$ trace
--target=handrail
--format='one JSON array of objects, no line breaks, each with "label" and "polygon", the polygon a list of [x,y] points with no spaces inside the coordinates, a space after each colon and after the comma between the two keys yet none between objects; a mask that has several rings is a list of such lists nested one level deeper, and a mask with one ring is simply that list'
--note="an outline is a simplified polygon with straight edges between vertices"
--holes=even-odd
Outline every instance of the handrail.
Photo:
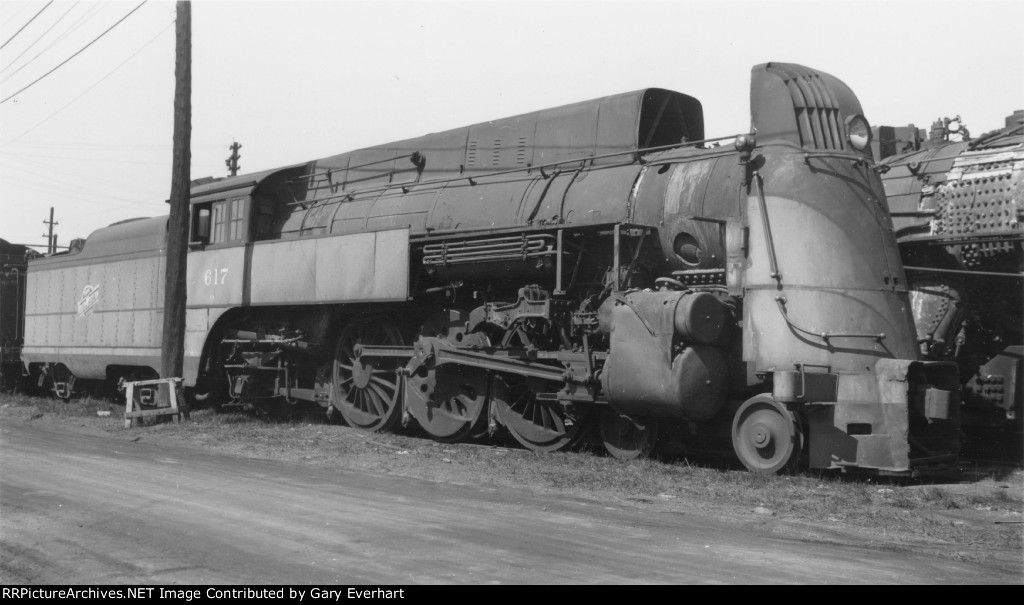
[{"label": "handrail", "polygon": [[786,297],[781,295],[774,298],[781,314],[788,325],[795,330],[813,336],[820,338],[827,344],[831,344],[829,341],[834,338],[868,338],[880,342],[886,338],[886,334],[883,332],[875,334],[859,333],[832,333],[812,330],[799,326],[788,317],[788,313],[785,307],[787,301]]},{"label": "handrail", "polygon": [[762,178],[757,170],[754,170],[753,175],[760,207],[760,210],[771,271],[770,276],[778,281],[781,281],[781,274],[778,269],[777,259],[775,251],[767,210],[767,205],[763,190]]},{"label": "handrail", "polygon": [[[523,172],[528,173],[534,170],[540,171],[542,177],[546,179],[551,178],[553,174],[546,174],[545,169],[553,168],[569,164],[580,164],[582,168],[586,163],[601,159],[624,156],[635,156],[631,159],[618,165],[626,166],[638,162],[643,163],[639,156],[641,154],[699,145],[705,143],[733,139],[738,135],[717,137],[658,146],[570,159],[562,160],[540,165],[529,165],[510,169],[478,174],[460,174],[460,176],[405,183],[391,183],[378,187],[351,191],[341,194],[319,198],[317,202],[366,194],[386,191],[390,189],[400,188],[405,192],[415,187],[423,187],[429,185],[441,185],[464,180],[475,186],[477,179],[499,176]],[[326,172],[310,173],[310,177],[326,174]]]},{"label": "handrail", "polygon": [[1020,279],[1024,279],[1024,273],[995,272],[989,271],[975,271],[967,270],[945,269],[933,268],[914,266],[904,266],[904,270],[911,271],[937,273],[943,273],[964,275],[971,276],[980,276],[1003,277]]},{"label": "handrail", "polygon": [[964,233],[942,233],[937,235],[919,236],[903,236],[901,243],[934,243],[940,245],[963,245],[975,243],[1005,243],[1024,239],[1024,233],[1008,231],[977,231]]}]

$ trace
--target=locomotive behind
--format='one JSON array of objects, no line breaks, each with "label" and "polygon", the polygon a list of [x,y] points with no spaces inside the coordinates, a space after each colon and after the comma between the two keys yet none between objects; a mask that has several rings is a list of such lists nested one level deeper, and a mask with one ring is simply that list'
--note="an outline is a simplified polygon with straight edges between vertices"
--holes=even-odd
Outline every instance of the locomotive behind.
[{"label": "locomotive behind", "polygon": [[37,255],[34,251],[23,245],[10,243],[0,238],[0,390],[15,389],[20,382],[23,370],[20,356],[24,334],[24,313],[26,298],[26,271],[28,257]]},{"label": "locomotive behind", "polygon": [[992,437],[994,431],[1019,438],[1024,429],[1024,257],[1024,110],[1007,117],[1005,127],[972,139],[956,118],[939,120],[932,125],[927,141],[913,128],[881,130],[881,139],[891,139],[896,145],[882,145],[882,176],[903,260],[911,277],[910,289],[919,343],[925,359],[957,361],[963,382],[963,426],[970,434]]},{"label": "locomotive behind", "polygon": [[[203,182],[192,188],[184,380],[195,400],[224,405],[248,401],[267,414],[285,413],[299,402],[318,405],[354,426],[373,431],[412,422],[436,440],[455,441],[503,429],[532,451],[551,451],[571,446],[596,427],[608,451],[624,459],[648,453],[661,436],[730,444],[741,462],[754,472],[777,472],[797,464],[891,474],[920,474],[949,467],[957,458],[960,393],[955,363],[920,360],[907,286],[881,183],[871,168],[870,131],[854,92],[829,74],[797,65],[768,62],[752,70],[752,133],[715,139],[705,138],[701,102],[680,92],[646,89],[446,131],[255,174]],[[104,380],[154,376],[159,365],[166,217],[123,222],[93,233],[81,251],[31,263],[24,360],[65,392],[79,379]]]}]

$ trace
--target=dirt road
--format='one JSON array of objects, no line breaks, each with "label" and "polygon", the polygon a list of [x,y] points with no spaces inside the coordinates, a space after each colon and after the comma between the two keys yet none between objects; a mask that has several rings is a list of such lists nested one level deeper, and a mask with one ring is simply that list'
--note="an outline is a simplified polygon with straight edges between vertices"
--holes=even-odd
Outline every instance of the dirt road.
[{"label": "dirt road", "polygon": [[667,513],[501,488],[473,487],[200,452],[194,450],[60,432],[21,422],[8,422],[0,433],[0,583],[631,583],[1020,583],[1020,576],[974,564],[875,549],[862,545],[836,546],[772,537],[697,515]]}]

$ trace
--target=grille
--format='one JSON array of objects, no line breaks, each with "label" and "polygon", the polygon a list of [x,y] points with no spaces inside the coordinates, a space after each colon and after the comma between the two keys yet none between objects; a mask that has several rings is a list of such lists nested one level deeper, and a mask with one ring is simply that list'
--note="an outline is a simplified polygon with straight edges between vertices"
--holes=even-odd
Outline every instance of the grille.
[{"label": "grille", "polygon": [[526,165],[526,142],[527,140],[525,136],[520,136],[518,139],[517,144],[516,161],[517,165]]},{"label": "grille", "polygon": [[517,260],[524,261],[535,258],[554,256],[557,252],[554,247],[554,236],[547,234],[528,235],[501,237],[475,240],[451,241],[424,245],[423,265],[439,265],[443,266],[455,264]]},{"label": "grille", "polygon": [[494,139],[493,144],[491,155],[491,166],[499,166],[501,158],[502,139]]},{"label": "grille", "polygon": [[838,103],[817,72],[797,66],[777,66],[770,68],[773,72],[783,78],[790,92],[795,111],[795,115],[802,146],[819,149],[846,150],[845,135]]}]

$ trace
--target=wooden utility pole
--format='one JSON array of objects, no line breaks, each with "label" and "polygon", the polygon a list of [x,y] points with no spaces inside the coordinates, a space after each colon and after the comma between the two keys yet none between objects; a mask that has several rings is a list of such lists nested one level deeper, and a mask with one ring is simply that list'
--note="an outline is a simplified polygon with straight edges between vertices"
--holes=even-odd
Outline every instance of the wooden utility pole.
[{"label": "wooden utility pole", "polygon": [[161,378],[181,377],[183,373],[183,359],[186,307],[186,262],[189,221],[190,176],[191,92],[191,2],[178,0],[177,4],[174,115],[172,172],[170,198],[170,214],[168,222]]},{"label": "wooden utility pole", "polygon": [[56,240],[53,231],[54,226],[60,223],[54,222],[54,207],[50,207],[50,216],[49,221],[44,220],[43,223],[49,225],[48,235],[45,232],[42,236],[47,237],[48,241],[47,251],[50,255],[56,252]]},{"label": "wooden utility pole", "polygon": [[230,147],[232,154],[226,161],[230,176],[236,176],[239,169],[238,161],[241,157],[238,153],[239,149],[243,146],[234,141]]}]

